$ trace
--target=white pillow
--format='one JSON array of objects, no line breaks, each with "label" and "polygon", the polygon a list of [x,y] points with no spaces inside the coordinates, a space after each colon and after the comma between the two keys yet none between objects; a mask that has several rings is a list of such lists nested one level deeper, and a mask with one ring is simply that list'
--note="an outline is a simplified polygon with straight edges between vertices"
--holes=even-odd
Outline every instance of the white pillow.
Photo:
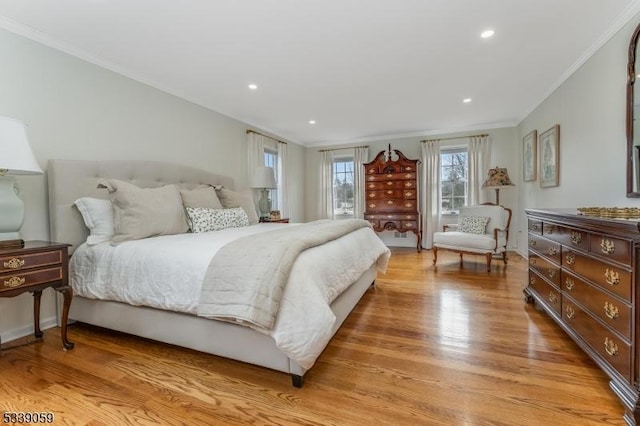
[{"label": "white pillow", "polygon": [[460,221],[458,225],[458,231],[461,232],[477,234],[485,234],[486,226],[491,218],[487,217],[474,217],[471,216],[467,217],[461,217]]},{"label": "white pillow", "polygon": [[240,207],[244,209],[247,215],[250,224],[258,224],[259,219],[252,193],[249,191],[238,192],[230,190],[221,186],[214,186],[220,202],[225,209]]},{"label": "white pillow", "polygon": [[249,219],[244,209],[240,207],[225,209],[213,209],[197,207],[186,207],[187,214],[191,223],[192,232],[196,233],[216,231],[228,228],[249,226]]},{"label": "white pillow", "polygon": [[110,241],[115,233],[115,228],[113,206],[109,200],[86,197],[77,199],[74,203],[80,212],[83,218],[85,224],[89,230],[90,234],[86,241],[88,245],[95,245],[101,243]]}]

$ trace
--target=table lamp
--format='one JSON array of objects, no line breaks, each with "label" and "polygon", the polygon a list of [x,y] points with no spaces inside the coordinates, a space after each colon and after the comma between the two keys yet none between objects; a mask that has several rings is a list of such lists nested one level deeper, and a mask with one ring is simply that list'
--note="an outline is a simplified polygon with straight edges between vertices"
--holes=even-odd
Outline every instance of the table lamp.
[{"label": "table lamp", "polygon": [[257,188],[262,190],[261,197],[258,204],[258,207],[262,218],[269,217],[271,208],[271,201],[269,198],[269,193],[268,189],[276,188],[277,187],[275,179],[274,169],[272,167],[260,166],[255,169],[252,176],[251,185],[252,188]]},{"label": "table lamp", "polygon": [[496,193],[496,205],[499,205],[499,192],[501,188],[511,186],[515,186],[510,179],[506,168],[494,167],[496,168],[489,169],[486,180],[484,182],[481,187],[483,189],[495,189]]}]

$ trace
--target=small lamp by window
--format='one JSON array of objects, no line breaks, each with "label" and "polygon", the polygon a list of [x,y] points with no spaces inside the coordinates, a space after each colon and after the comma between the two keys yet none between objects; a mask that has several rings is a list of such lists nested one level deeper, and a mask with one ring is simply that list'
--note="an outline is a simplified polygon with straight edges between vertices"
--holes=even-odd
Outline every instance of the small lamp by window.
[{"label": "small lamp by window", "polygon": [[24,219],[24,202],[18,197],[19,189],[12,175],[34,175],[43,173],[34,156],[28,141],[25,125],[20,121],[6,117],[0,117],[0,248],[24,246],[24,242],[18,235]]},{"label": "small lamp by window", "polygon": [[261,217],[265,218],[270,216],[271,205],[271,201],[269,198],[269,193],[268,189],[276,188],[277,187],[275,179],[274,169],[272,167],[260,166],[255,169],[253,173],[250,185],[253,188],[257,188],[263,190],[258,205]]},{"label": "small lamp by window", "polygon": [[496,205],[499,205],[499,192],[501,188],[511,186],[515,186],[510,179],[506,168],[494,167],[496,168],[489,169],[486,180],[481,187],[483,189],[495,189],[496,193]]}]

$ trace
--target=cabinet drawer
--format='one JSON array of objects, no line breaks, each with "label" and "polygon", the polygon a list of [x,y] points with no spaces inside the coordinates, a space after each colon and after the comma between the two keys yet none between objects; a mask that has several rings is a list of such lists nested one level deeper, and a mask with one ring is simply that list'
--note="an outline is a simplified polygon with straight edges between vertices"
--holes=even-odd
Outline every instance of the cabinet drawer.
[{"label": "cabinet drawer", "polygon": [[402,220],[417,221],[419,215],[415,214],[404,214],[400,213],[398,214],[365,214],[364,218],[367,220]]},{"label": "cabinet drawer", "polygon": [[561,311],[562,296],[560,291],[548,283],[535,271],[530,269],[529,272],[529,289],[533,290],[544,302],[560,315]]},{"label": "cabinet drawer", "polygon": [[0,273],[11,271],[17,271],[25,269],[58,264],[62,263],[62,252],[59,250],[45,252],[12,256],[6,256],[0,257]]},{"label": "cabinet drawer", "polygon": [[567,269],[620,296],[629,303],[631,300],[631,271],[613,265],[588,256],[572,250],[563,250],[562,255],[562,266]]},{"label": "cabinet drawer", "polygon": [[399,200],[392,199],[388,200],[367,200],[367,210],[375,210],[379,212],[385,212],[390,211],[403,212],[401,211],[413,212],[417,210],[417,204],[416,200]]},{"label": "cabinet drawer", "polygon": [[543,238],[534,234],[529,234],[529,248],[537,253],[542,255],[552,260],[558,264],[562,263],[561,262],[561,247],[559,243]]},{"label": "cabinet drawer", "polygon": [[406,189],[415,189],[417,184],[413,181],[387,181],[383,182],[366,182],[366,190],[374,190],[376,191],[380,190],[397,189],[401,190]]},{"label": "cabinet drawer", "polygon": [[402,173],[396,173],[374,174],[367,174],[366,178],[367,182],[380,182],[388,181],[411,180],[416,180],[416,172],[404,172]]},{"label": "cabinet drawer", "polygon": [[590,240],[589,235],[586,231],[578,230],[573,228],[557,225],[554,228],[550,234],[544,234],[549,238],[554,240],[567,247],[584,251],[589,251],[589,244]]},{"label": "cabinet drawer", "polygon": [[384,190],[367,191],[366,196],[368,200],[377,200],[396,199],[400,200],[407,199],[416,199],[416,190],[389,189]]},{"label": "cabinet drawer", "polygon": [[542,235],[542,222],[538,220],[529,219],[528,222],[528,229],[530,233],[533,233],[538,235]]},{"label": "cabinet drawer", "polygon": [[536,271],[540,275],[544,277],[551,282],[560,288],[560,269],[559,265],[557,265],[545,259],[536,253],[530,250],[529,257],[529,264],[530,268]]},{"label": "cabinet drawer", "polygon": [[25,287],[58,280],[62,279],[62,267],[56,267],[54,268],[43,269],[31,271],[17,271],[13,273],[4,273],[0,275],[0,293],[7,291],[13,290],[20,287]]},{"label": "cabinet drawer", "polygon": [[627,381],[631,381],[631,347],[627,344],[608,328],[600,323],[583,310],[566,295],[563,298],[562,315],[563,320],[581,336],[586,343],[590,346]]},{"label": "cabinet drawer", "polygon": [[402,221],[402,229],[409,230],[411,230],[418,229],[418,225],[417,222],[413,221]]},{"label": "cabinet drawer", "polygon": [[578,277],[562,270],[562,290],[569,295],[594,315],[624,336],[630,341],[631,337],[631,323],[632,315],[631,306],[587,283]]},{"label": "cabinet drawer", "polygon": [[591,237],[590,251],[595,254],[615,261],[627,265],[631,265],[631,241],[620,239],[598,234],[592,234]]}]

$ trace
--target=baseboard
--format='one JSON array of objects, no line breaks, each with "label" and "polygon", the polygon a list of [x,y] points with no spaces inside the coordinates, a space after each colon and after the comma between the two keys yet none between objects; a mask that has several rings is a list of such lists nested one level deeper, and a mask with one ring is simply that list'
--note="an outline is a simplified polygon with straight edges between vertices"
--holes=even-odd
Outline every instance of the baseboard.
[{"label": "baseboard", "polygon": [[[28,326],[22,327],[16,329],[10,330],[3,332],[0,336],[0,342],[5,343],[21,338],[34,334],[34,328],[32,323]],[[40,324],[41,330],[44,330],[52,328],[57,327],[57,321],[56,316],[51,316],[43,319],[42,318]]]}]

